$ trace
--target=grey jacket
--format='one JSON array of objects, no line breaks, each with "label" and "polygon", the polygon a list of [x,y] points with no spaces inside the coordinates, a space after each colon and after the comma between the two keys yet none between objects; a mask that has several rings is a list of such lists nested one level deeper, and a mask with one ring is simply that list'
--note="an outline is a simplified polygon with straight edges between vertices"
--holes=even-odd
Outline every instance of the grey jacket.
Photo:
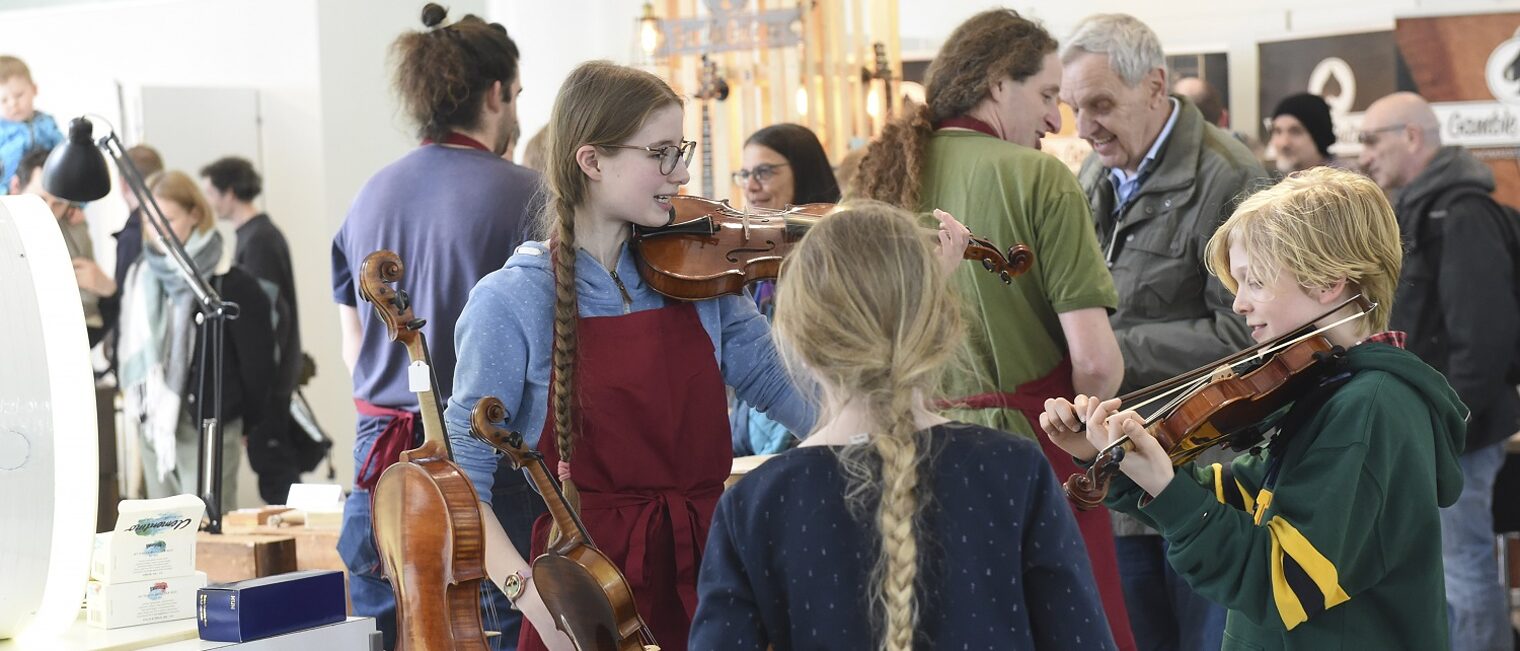
[{"label": "grey jacket", "polygon": [[1206,271],[1203,258],[1209,237],[1243,197],[1265,184],[1266,173],[1247,148],[1225,132],[1205,122],[1194,104],[1179,96],[1181,114],[1158,154],[1153,169],[1115,219],[1115,192],[1108,172],[1093,153],[1085,162],[1078,177],[1092,207],[1096,228],[1120,299],[1111,319],[1126,367],[1121,392],[1144,387],[1236,352],[1252,343],[1243,319],[1231,311],[1232,295]]},{"label": "grey jacket", "polygon": [[1520,428],[1520,397],[1504,376],[1520,342],[1520,306],[1517,302],[1515,266],[1504,221],[1515,219],[1487,196],[1496,187],[1491,169],[1458,146],[1441,148],[1428,166],[1393,198],[1405,250],[1403,268],[1393,304],[1390,328],[1408,332],[1407,348],[1444,375],[1471,412],[1465,447],[1472,450],[1500,442]]},{"label": "grey jacket", "polygon": [[[1243,319],[1232,311],[1233,296],[1204,267],[1205,244],[1243,197],[1267,184],[1266,172],[1246,147],[1226,132],[1205,122],[1197,108],[1185,98],[1178,97],[1181,114],[1154,162],[1156,166],[1115,219],[1115,194],[1108,168],[1103,167],[1095,154],[1087,157],[1078,178],[1088,197],[1098,234],[1119,296],[1119,304],[1111,319],[1126,368],[1120,392],[1128,392],[1194,369],[1252,344]],[[1114,513],[1115,535],[1135,535],[1153,532],[1133,518]],[[1211,450],[1198,460],[1205,463],[1228,460],[1235,452]]]}]

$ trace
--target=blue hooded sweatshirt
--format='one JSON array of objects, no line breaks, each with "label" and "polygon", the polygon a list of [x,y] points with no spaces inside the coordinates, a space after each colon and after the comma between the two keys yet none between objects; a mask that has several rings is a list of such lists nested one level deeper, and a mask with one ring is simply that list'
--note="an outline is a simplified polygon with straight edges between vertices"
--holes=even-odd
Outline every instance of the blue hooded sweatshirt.
[{"label": "blue hooded sweatshirt", "polygon": [[26,153],[34,149],[52,149],[64,139],[53,117],[41,111],[36,111],[30,119],[20,122],[0,118],[0,196],[8,193],[11,179],[15,174],[21,160]]},{"label": "blue hooded sweatshirt", "polygon": [[[473,482],[482,501],[489,502],[500,453],[469,434],[470,411],[482,396],[498,397],[507,408],[506,427],[522,433],[528,446],[537,447],[547,415],[552,352],[554,291],[551,258],[544,242],[529,242],[519,246],[503,268],[484,277],[471,292],[456,329],[454,342],[458,356],[453,389],[445,415],[455,460]],[[773,345],[768,324],[751,300],[742,296],[727,296],[694,303],[699,318],[710,339],[722,377],[739,397],[796,432],[809,432],[815,417],[811,404],[795,389]],[[580,317],[614,316],[664,307],[671,302],[644,283],[626,244],[619,253],[615,272],[628,292],[627,301],[607,269],[583,249],[578,251],[576,275]]]}]

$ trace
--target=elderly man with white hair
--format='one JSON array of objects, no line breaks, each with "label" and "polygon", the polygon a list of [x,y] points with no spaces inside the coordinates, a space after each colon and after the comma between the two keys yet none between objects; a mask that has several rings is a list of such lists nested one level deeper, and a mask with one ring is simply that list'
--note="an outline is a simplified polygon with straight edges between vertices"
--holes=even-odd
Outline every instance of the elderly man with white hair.
[{"label": "elderly man with white hair", "polygon": [[[1094,148],[1078,175],[1089,200],[1099,237],[1119,295],[1119,306],[1110,318],[1126,365],[1122,392],[1142,387],[1204,365],[1251,344],[1245,321],[1231,310],[1232,297],[1204,268],[1205,243],[1241,197],[1264,181],[1266,173],[1244,144],[1208,122],[1189,99],[1168,94],[1168,75],[1160,42],[1150,28],[1130,15],[1100,14],[1083,19],[1063,43],[1060,55],[1064,67],[1061,98],[1074,109],[1078,134]],[[1167,563],[1163,539],[1134,519],[1114,515],[1121,575],[1136,641],[1144,651],[1215,651],[1221,647],[1225,609],[1197,595]]]},{"label": "elderly man with white hair", "polygon": [[1492,170],[1461,147],[1442,145],[1437,117],[1426,100],[1414,93],[1399,92],[1377,100],[1366,110],[1358,138],[1363,146],[1359,164],[1390,196],[1407,249],[1391,318],[1391,328],[1407,332],[1407,349],[1444,374],[1471,412],[1462,457],[1464,488],[1456,503],[1441,510],[1443,561],[1453,651],[1512,651],[1513,637],[1493,541],[1492,499],[1495,481],[1505,459],[1504,440],[1520,428],[1520,398],[1514,390],[1513,374],[1520,371],[1520,306],[1516,286],[1517,226],[1513,217],[1489,196],[1496,186]]}]

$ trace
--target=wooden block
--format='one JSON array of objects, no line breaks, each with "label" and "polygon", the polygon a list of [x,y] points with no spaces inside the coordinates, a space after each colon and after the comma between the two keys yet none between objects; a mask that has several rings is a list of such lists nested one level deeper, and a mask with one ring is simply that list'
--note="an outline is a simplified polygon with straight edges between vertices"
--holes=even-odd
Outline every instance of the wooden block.
[{"label": "wooden block", "polygon": [[295,537],[288,535],[247,534],[212,534],[200,532],[197,539],[196,569],[207,573],[209,583],[221,583],[268,576],[295,571],[297,567],[297,550]]},{"label": "wooden block", "polygon": [[247,533],[258,527],[268,524],[271,518],[291,510],[290,508],[282,506],[265,506],[257,508],[238,509],[226,514],[223,520],[223,532],[228,533]]},{"label": "wooden block", "polygon": [[286,527],[265,526],[256,528],[254,533],[279,536],[288,536],[294,538],[296,549],[296,570],[329,570],[346,571],[346,567],[337,552],[338,530],[317,530],[298,527]]}]

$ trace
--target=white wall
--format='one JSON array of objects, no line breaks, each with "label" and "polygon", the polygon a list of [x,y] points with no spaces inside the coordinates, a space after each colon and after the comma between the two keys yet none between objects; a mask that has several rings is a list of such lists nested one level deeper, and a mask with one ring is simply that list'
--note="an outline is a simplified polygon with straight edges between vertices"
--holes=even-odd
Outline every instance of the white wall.
[{"label": "white wall", "polygon": [[1051,1],[999,3],[974,0],[901,0],[899,7],[904,50],[930,55],[957,24],[981,10],[1008,5],[1025,14],[1040,19],[1055,37],[1063,39],[1080,19],[1093,13],[1126,12],[1146,22],[1155,31],[1168,53],[1228,51],[1229,59],[1232,123],[1238,131],[1251,132],[1258,119],[1258,43],[1335,34],[1393,29],[1395,17],[1481,13],[1520,10],[1520,0],[1342,0],[1332,3],[1319,0],[1242,0],[1227,3],[1207,0],[1089,0],[1082,2]]},{"label": "white wall", "polygon": [[634,21],[641,14],[642,0],[555,0],[548,2],[531,2],[520,0],[486,0],[486,17],[505,26],[521,52],[520,72],[523,88],[518,116],[522,127],[521,145],[547,124],[557,89],[575,66],[587,60],[606,59],[625,64],[630,63],[633,50]]},{"label": "white wall", "polygon": [[[319,116],[320,100],[317,59],[316,0],[217,0],[210,2],[155,0],[0,12],[0,50],[26,59],[39,86],[38,108],[54,115],[65,130],[69,118],[87,112],[99,114],[118,126],[122,125],[116,84],[256,88],[262,96],[265,205],[297,251],[297,280],[302,312],[309,315],[302,334],[319,343],[332,327],[320,246],[311,243],[331,237],[324,220],[316,219],[324,202]],[[91,212],[92,230],[97,236],[117,230],[125,210],[109,199]],[[320,361],[326,382],[343,381],[336,354]],[[239,504],[257,504],[256,485],[243,480]],[[324,404],[317,415],[331,427],[340,423],[341,414]],[[97,238],[96,251],[114,251],[114,240]],[[185,164],[167,159],[170,168]],[[123,132],[127,145],[136,144]]]}]

